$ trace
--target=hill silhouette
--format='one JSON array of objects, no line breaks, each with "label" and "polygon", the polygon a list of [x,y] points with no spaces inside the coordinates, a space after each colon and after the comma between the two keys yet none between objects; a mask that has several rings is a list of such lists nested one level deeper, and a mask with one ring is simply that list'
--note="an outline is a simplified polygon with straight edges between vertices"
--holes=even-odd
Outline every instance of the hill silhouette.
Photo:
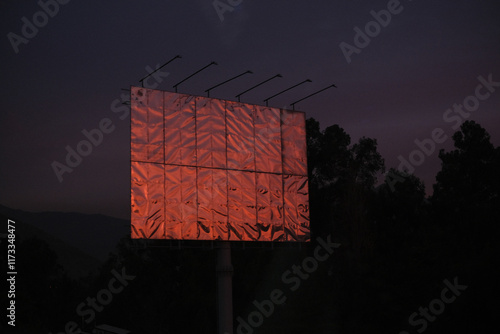
[{"label": "hill silhouette", "polygon": [[16,237],[23,240],[35,237],[45,241],[57,254],[59,262],[67,271],[71,277],[81,277],[97,270],[115,248],[120,238],[127,234],[129,230],[127,221],[102,215],[92,215],[76,213],[46,212],[35,213],[13,209],[0,205],[0,216],[16,221]]}]

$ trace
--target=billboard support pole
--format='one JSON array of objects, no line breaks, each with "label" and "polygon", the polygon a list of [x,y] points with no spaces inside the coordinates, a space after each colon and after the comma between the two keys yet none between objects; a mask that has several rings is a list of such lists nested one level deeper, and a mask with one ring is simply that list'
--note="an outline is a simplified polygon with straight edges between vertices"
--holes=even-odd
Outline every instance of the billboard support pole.
[{"label": "billboard support pole", "polygon": [[325,90],[330,88],[333,87],[337,88],[338,87],[334,84],[333,84],[329,86],[320,90],[305,97],[292,103],[291,102],[292,110],[295,110],[295,104],[302,101],[319,93],[324,91]]},{"label": "billboard support pole", "polygon": [[231,246],[229,241],[221,241],[217,250],[217,265],[216,269],[217,277],[217,284],[218,328],[218,334],[233,334],[233,316],[232,293],[232,281],[233,269],[231,261]]},{"label": "billboard support pole", "polygon": [[236,97],[238,98],[238,102],[240,102],[240,96],[251,90],[252,90],[257,87],[277,77],[283,77],[279,74],[276,74],[276,75],[268,79],[263,81],[256,85],[248,89],[243,92],[242,92],[235,96]]},{"label": "billboard support pole", "polygon": [[177,89],[179,85],[205,69],[211,66],[212,65],[219,65],[216,62],[212,61],[211,63],[205,66],[187,77],[173,86],[174,89],[175,87],[175,91],[177,94]]},{"label": "billboard support pole", "polygon": [[307,79],[297,84],[282,91],[274,95],[263,100],[266,104],[267,107],[268,105],[268,101],[273,98],[281,94],[298,86],[304,83],[309,82],[313,82],[309,79]]},{"label": "billboard support pole", "polygon": [[216,85],[211,87],[204,91],[207,92],[207,97],[210,97],[210,91],[215,88],[220,86],[235,79],[248,73],[253,74],[253,72],[249,70],[247,70],[247,71],[229,79]]},{"label": "billboard support pole", "polygon": [[144,87],[144,80],[162,68],[167,65],[174,60],[179,58],[183,58],[179,55],[176,55],[175,57],[171,59],[167,62],[162,65],[155,70],[139,80],[140,83],[141,81],[141,86]]}]

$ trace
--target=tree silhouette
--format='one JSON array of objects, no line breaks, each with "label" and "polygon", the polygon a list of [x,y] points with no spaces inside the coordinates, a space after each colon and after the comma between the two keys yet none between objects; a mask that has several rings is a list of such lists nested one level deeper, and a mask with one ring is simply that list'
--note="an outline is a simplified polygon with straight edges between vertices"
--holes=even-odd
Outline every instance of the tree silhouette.
[{"label": "tree silhouette", "polygon": [[461,126],[460,130],[453,135],[454,144],[456,149],[449,152],[440,149],[439,157],[442,161],[442,169],[438,172],[434,189],[433,199],[440,221],[447,223],[456,223],[462,228],[468,228],[475,225],[482,226],[491,222],[498,222],[500,201],[500,147],[494,148],[490,141],[490,135],[480,125],[473,121],[466,121]]},{"label": "tree silhouette", "polygon": [[351,137],[338,125],[329,126],[324,131],[320,131],[319,123],[311,117],[307,122],[308,158],[310,183],[311,221],[313,232],[324,236],[331,234],[343,238],[342,242],[353,247],[358,251],[370,249],[374,246],[370,231],[373,227],[372,221],[369,217],[373,206],[374,194],[374,187],[376,180],[376,175],[384,170],[384,161],[377,149],[377,140],[363,137],[358,142],[351,146]]},{"label": "tree silhouette", "polygon": [[[378,189],[378,216],[377,221],[380,221],[382,226],[385,222],[391,221],[412,226],[416,226],[420,220],[425,202],[425,187],[423,183],[419,178],[412,174],[407,174],[392,167],[386,175],[385,181]],[[394,179],[400,182],[391,183]]]},{"label": "tree silhouette", "polygon": [[74,317],[75,294],[74,294],[77,283],[67,276],[62,266],[58,263],[57,255],[44,240],[36,238],[18,240],[16,256],[18,271],[16,285],[17,327],[21,330],[43,330],[47,332],[53,328],[62,328],[67,321]]}]

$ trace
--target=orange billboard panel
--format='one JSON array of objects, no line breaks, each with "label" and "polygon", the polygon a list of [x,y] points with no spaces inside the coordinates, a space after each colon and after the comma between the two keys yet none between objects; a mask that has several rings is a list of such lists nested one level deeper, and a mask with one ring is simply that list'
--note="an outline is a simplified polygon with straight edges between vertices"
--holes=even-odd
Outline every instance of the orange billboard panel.
[{"label": "orange billboard panel", "polygon": [[243,103],[135,87],[131,87],[131,238],[142,239],[262,241],[310,241],[305,118],[305,113]]}]

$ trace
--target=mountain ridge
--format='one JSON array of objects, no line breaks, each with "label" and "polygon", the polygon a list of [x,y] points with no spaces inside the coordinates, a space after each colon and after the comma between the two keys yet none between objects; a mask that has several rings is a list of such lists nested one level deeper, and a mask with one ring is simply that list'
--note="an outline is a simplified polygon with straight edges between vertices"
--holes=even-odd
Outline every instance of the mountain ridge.
[{"label": "mountain ridge", "polygon": [[[130,231],[128,220],[120,219],[99,214],[85,214],[73,212],[69,213],[57,212],[31,212],[9,208],[0,204],[0,215],[6,218],[2,220],[10,219],[16,221],[16,238],[21,240],[36,237],[47,242],[56,253],[60,264],[65,268],[70,276],[81,277],[97,270],[108,257],[110,252],[114,251],[119,240]],[[1,229],[0,233],[6,233],[7,224],[1,224],[6,227]]]}]

